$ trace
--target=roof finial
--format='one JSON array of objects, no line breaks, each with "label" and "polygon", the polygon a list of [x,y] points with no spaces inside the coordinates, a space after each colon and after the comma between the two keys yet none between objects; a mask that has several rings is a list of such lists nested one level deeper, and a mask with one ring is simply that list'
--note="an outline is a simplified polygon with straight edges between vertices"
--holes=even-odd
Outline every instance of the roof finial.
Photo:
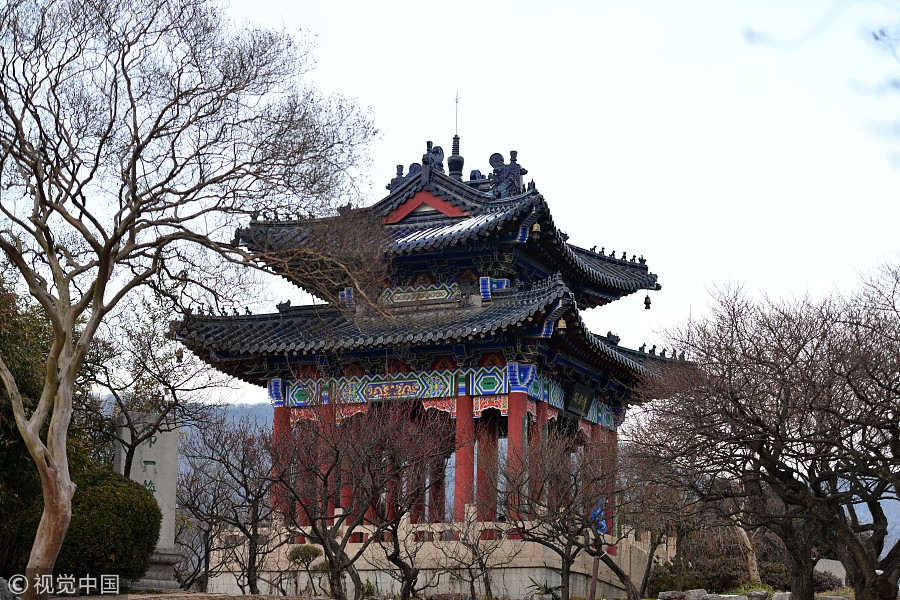
[{"label": "roof finial", "polygon": [[460,139],[458,135],[453,135],[452,154],[447,160],[449,176],[461,182],[463,172],[464,158],[459,154],[460,148]]},{"label": "roof finial", "polygon": [[[458,113],[460,98],[459,92],[457,91],[455,99],[455,130],[454,132],[455,136],[458,136]],[[458,149],[454,148],[454,154],[458,154]]]}]

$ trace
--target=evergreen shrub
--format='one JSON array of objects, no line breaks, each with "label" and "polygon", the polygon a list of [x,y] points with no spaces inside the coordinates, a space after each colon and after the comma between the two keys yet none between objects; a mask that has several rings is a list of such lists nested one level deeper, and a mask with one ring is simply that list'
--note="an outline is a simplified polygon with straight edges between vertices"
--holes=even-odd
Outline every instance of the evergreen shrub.
[{"label": "evergreen shrub", "polygon": [[[109,471],[97,471],[77,476],[74,481],[78,486],[72,502],[72,520],[54,568],[55,573],[73,574],[77,577],[119,574],[121,587],[125,587],[127,580],[140,578],[146,570],[158,539],[162,514],[152,494],[141,485]],[[29,546],[34,537],[43,507],[42,499],[38,498],[21,519],[19,529],[20,545]]]}]

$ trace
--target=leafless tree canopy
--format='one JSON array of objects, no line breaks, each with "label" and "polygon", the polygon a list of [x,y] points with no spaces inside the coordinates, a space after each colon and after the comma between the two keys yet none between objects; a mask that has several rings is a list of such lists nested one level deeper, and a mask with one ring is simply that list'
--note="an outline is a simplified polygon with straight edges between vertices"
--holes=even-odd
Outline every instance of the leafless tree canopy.
[{"label": "leafless tree canopy", "polygon": [[85,379],[95,390],[98,397],[75,403],[74,429],[84,431],[92,438],[115,449],[123,448],[123,474],[128,478],[136,448],[156,433],[216,425],[219,405],[215,393],[231,383],[224,375],[213,370],[195,355],[188,353],[169,335],[171,312],[164,303],[145,296],[128,300],[104,322],[85,362]]},{"label": "leafless tree canopy", "polygon": [[233,541],[226,536],[227,527],[226,518],[230,511],[230,497],[221,467],[216,468],[208,461],[200,457],[188,456],[186,467],[179,473],[176,496],[176,522],[175,543],[182,557],[175,569],[176,576],[182,588],[205,592],[210,579],[227,568],[228,553]]},{"label": "leafless tree canopy", "polygon": [[[267,557],[288,541],[271,525],[274,509],[272,498],[273,480],[272,475],[271,432],[268,427],[245,419],[232,423],[224,415],[216,422],[199,429],[186,445],[184,452],[189,462],[191,479],[181,481],[189,486],[182,489],[183,508],[199,522],[207,521],[210,528],[214,527],[212,516],[219,518],[218,528],[223,537],[212,541],[227,550],[225,557],[232,568],[236,567],[238,585],[251,594],[259,594],[260,574]],[[210,507],[207,495],[215,492],[221,503],[218,507]],[[191,487],[204,486],[202,491]]]},{"label": "leafless tree canopy", "polygon": [[649,454],[691,476],[699,493],[713,497],[732,497],[734,515],[760,520],[776,532],[785,525],[786,546],[798,532],[794,525],[813,522],[835,539],[834,545],[852,577],[858,598],[894,598],[900,570],[900,543],[887,544],[889,524],[884,509],[887,503],[898,503],[900,471],[900,267],[886,265],[853,296],[791,302],[752,301],[738,291],[723,292],[711,317],[691,323],[674,334],[679,346],[693,357],[693,365],[673,367],[644,391],[650,400],[649,415],[641,434]]},{"label": "leafless tree canopy", "polygon": [[537,444],[530,445],[520,460],[511,460],[499,466],[500,477],[507,483],[500,499],[507,521],[514,526],[516,534],[523,540],[542,545],[559,556],[561,581],[560,598],[568,600],[571,568],[576,558],[583,552],[593,552],[601,546],[596,535],[597,524],[591,514],[603,504],[604,519],[612,509],[610,501],[614,493],[615,477],[614,471],[600,444],[587,444],[577,436],[552,431]]},{"label": "leafless tree canopy", "polygon": [[[373,130],[369,119],[349,101],[322,97],[302,79],[311,64],[307,45],[284,32],[230,25],[218,4],[205,0],[169,0],[92,2],[75,0],[12,0],[0,6],[0,249],[15,269],[18,281],[42,308],[54,331],[42,391],[34,410],[27,415],[19,387],[0,355],[0,376],[11,400],[18,428],[40,472],[45,507],[28,565],[29,575],[50,571],[69,523],[74,487],[69,476],[65,444],[71,414],[74,379],[105,316],[134,290],[147,286],[178,304],[190,298],[221,306],[242,290],[241,277],[231,264],[251,257],[229,243],[241,215],[277,212],[304,217],[330,214],[352,187],[350,177]],[[49,432],[44,440],[38,434],[49,419]]]}]

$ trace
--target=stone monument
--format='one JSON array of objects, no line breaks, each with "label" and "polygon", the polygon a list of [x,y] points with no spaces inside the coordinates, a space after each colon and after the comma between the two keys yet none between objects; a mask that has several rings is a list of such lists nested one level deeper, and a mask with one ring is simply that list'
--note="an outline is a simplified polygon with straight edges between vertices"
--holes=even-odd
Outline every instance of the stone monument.
[{"label": "stone monument", "polygon": [[[136,447],[129,478],[142,485],[151,492],[158,504],[162,515],[159,538],[146,572],[141,579],[131,582],[129,587],[133,590],[158,590],[175,589],[179,587],[174,575],[174,566],[181,557],[176,550],[174,541],[179,432],[176,428],[171,431],[158,432]],[[156,415],[145,413],[131,413],[132,420],[137,423],[139,431],[157,419]],[[125,449],[121,444],[117,444],[114,463],[115,472],[124,474]],[[124,416],[120,414],[117,423],[119,436],[124,439],[131,439],[129,428],[124,425]]]}]

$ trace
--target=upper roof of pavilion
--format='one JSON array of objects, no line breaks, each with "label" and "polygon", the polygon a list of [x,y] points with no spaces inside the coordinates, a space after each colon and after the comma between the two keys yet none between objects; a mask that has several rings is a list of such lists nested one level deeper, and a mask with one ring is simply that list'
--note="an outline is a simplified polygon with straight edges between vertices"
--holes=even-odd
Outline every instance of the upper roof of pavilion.
[{"label": "upper roof of pavilion", "polygon": [[[444,173],[442,149],[429,143],[421,164],[413,163],[405,175],[401,164],[397,169],[397,174],[388,185],[389,194],[374,205],[349,212],[365,214],[383,226],[387,254],[395,261],[401,257],[445,252],[479,242],[517,244],[528,254],[537,258],[544,271],[536,274],[540,278],[560,272],[582,309],[602,305],[639,290],[660,290],[657,276],[649,271],[643,256],[609,253],[603,248],[585,249],[568,242],[568,236],[555,225],[545,198],[532,182],[524,184],[522,176],[528,172],[518,164],[516,151],[511,152],[509,163],[499,154],[492,155],[489,161],[494,170],[488,177],[473,169],[467,182],[462,178],[462,158],[458,153],[458,137],[454,136],[454,152],[448,159],[449,173]],[[236,232],[234,240],[259,253],[287,251],[303,245],[309,238],[310,220],[254,220]],[[268,262],[271,269],[315,294],[317,282],[303,279],[282,260]],[[346,214],[325,220],[341,220]]]}]

